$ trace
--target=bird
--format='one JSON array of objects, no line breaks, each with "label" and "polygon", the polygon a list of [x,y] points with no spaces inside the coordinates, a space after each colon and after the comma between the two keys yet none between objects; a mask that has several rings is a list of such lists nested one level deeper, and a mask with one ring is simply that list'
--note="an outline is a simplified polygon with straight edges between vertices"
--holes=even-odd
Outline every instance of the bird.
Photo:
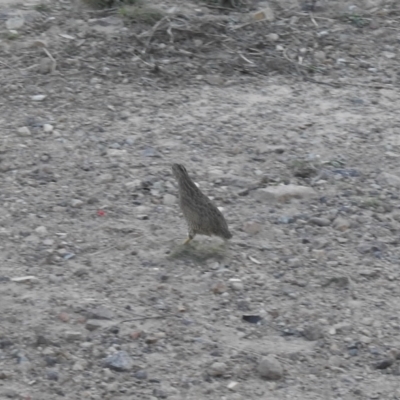
[{"label": "bird", "polygon": [[172,164],[172,171],[178,183],[179,189],[179,203],[180,207],[188,226],[188,236],[183,244],[186,245],[198,234],[210,236],[217,236],[225,240],[232,238],[232,234],[229,229],[226,221],[223,215],[207,196],[203,194],[190,177],[185,167],[181,164]]}]

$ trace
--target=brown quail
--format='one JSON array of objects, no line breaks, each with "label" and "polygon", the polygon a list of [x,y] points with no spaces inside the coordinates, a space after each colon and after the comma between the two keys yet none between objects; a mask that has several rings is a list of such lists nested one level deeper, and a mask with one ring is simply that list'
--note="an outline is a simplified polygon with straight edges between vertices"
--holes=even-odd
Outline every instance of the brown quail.
[{"label": "brown quail", "polygon": [[179,204],[188,225],[188,237],[184,244],[188,243],[198,234],[221,237],[225,240],[232,237],[225,219],[223,215],[207,196],[202,193],[189,176],[184,166],[180,164],[172,164],[172,170],[174,175],[178,182],[179,188]]}]

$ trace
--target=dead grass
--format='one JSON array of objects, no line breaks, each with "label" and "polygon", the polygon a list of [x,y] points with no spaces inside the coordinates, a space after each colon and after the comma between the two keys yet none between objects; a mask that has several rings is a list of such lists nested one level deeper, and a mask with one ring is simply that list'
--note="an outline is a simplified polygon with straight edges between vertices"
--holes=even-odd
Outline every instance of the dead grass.
[{"label": "dead grass", "polygon": [[120,8],[119,11],[120,15],[132,22],[140,22],[144,23],[153,24],[157,22],[162,19],[164,15],[161,10],[155,8],[142,6],[131,5],[127,5]]}]

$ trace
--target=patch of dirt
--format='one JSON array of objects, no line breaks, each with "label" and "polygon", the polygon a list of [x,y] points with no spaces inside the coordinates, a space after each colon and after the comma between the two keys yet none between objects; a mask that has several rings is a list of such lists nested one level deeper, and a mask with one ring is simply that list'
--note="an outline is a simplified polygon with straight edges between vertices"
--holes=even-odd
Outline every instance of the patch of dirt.
[{"label": "patch of dirt", "polygon": [[[79,3],[62,0],[44,3],[7,4],[0,9],[0,184],[0,294],[0,397],[28,399],[243,399],[400,398],[397,379],[400,372],[399,261],[400,116],[399,72],[400,12],[394,1],[318,2],[314,5],[295,1],[247,3],[246,7],[228,11],[203,2],[153,2],[165,16],[154,24],[128,22],[117,11],[90,10]],[[197,237],[189,247],[181,247],[187,230],[177,202],[177,186],[171,172],[171,163],[182,162],[201,189],[221,207],[234,235],[227,248],[217,239]],[[268,381],[260,363],[263,356],[276,356],[280,380]],[[258,315],[262,321],[256,325],[243,320],[243,315]]]}]

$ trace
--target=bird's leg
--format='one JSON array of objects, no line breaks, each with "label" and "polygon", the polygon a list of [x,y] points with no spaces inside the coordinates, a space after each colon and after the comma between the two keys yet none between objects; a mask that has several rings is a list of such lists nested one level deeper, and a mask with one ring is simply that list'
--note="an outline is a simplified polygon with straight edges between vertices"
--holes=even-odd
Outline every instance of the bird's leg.
[{"label": "bird's leg", "polygon": [[195,235],[193,232],[189,231],[188,233],[188,237],[187,238],[183,244],[184,245],[188,244],[190,241],[194,239]]}]

